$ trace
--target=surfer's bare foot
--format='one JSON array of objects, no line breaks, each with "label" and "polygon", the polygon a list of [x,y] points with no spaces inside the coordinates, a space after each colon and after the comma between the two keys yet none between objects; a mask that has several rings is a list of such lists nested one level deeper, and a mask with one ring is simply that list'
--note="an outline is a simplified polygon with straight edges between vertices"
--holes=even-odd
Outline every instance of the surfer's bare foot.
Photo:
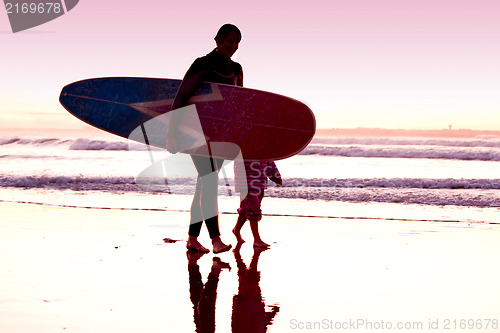
[{"label": "surfer's bare foot", "polygon": [[216,257],[214,257],[213,260],[213,264],[211,269],[211,273],[214,274],[220,274],[220,273],[222,269],[226,269],[231,270],[230,264],[226,262],[223,262],[220,258]]},{"label": "surfer's bare foot", "polygon": [[232,231],[235,236],[237,240],[237,242],[238,244],[243,243],[245,242],[243,238],[241,237],[240,230],[237,230],[236,226]]},{"label": "surfer's bare foot", "polygon": [[206,253],[210,252],[210,250],[201,245],[198,241],[196,237],[189,236],[189,238],[187,242],[186,248],[191,251]]},{"label": "surfer's bare foot", "polygon": [[270,248],[270,245],[262,241],[263,240],[257,240],[259,241],[254,241],[253,247],[256,248],[263,248],[265,249]]},{"label": "surfer's bare foot", "polygon": [[220,238],[220,236],[216,237],[215,236],[212,240],[213,248],[213,253],[216,253],[214,254],[225,252],[231,249],[232,246],[230,244],[228,245],[224,244]]}]

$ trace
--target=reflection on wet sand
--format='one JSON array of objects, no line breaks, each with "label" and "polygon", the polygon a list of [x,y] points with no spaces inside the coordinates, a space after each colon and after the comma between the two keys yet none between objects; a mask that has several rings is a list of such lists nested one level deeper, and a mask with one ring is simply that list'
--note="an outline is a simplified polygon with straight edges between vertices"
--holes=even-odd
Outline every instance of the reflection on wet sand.
[{"label": "reflection on wet sand", "polygon": [[271,325],[274,318],[279,311],[279,305],[273,305],[269,308],[272,310],[266,312],[266,307],[261,293],[261,289],[259,284],[261,273],[258,269],[258,262],[261,253],[268,249],[262,248],[254,248],[254,252],[249,268],[245,265],[240,254],[241,243],[236,246],[233,252],[237,263],[239,284],[238,290],[238,294],[233,296],[233,302],[231,324],[232,332],[237,333],[248,333],[253,332],[257,333],[266,332],[269,325]]},{"label": "reflection on wet sand", "polygon": [[[270,311],[266,311],[266,307],[259,283],[261,274],[258,270],[258,263],[261,253],[267,249],[254,249],[254,253],[250,265],[247,267],[240,254],[241,243],[233,250],[238,269],[237,275],[239,283],[238,292],[233,298],[231,321],[232,332],[237,333],[255,333],[266,332],[268,327],[272,324],[274,318],[279,311],[279,306],[276,304],[269,306]],[[193,305],[194,315],[193,315],[197,333],[215,332],[215,315],[217,292],[220,274],[223,269],[231,269],[230,265],[217,257],[214,257],[210,272],[205,283],[203,284],[198,261],[204,254],[199,252],[187,251],[189,279],[189,287],[191,301]]]},{"label": "reflection on wet sand", "polygon": [[212,267],[205,284],[203,284],[199,266],[197,262],[204,254],[203,252],[187,251],[190,292],[190,296],[194,311],[194,321],[196,328],[196,332],[200,333],[209,332],[215,332],[215,311],[217,292],[217,288],[221,271],[225,268],[230,269],[229,264],[222,261],[217,257],[214,257]]}]

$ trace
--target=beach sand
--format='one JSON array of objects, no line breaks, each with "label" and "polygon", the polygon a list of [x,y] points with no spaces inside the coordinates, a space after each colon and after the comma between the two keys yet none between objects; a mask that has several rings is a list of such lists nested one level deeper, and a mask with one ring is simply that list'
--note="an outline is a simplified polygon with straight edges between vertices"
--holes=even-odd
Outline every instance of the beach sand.
[{"label": "beach sand", "polygon": [[[254,255],[249,226],[244,227],[243,238],[247,240],[240,249],[241,260],[231,251],[217,255],[232,268],[222,270],[219,276],[210,273],[214,254],[206,254],[188,269],[186,250],[188,212],[180,212],[91,209],[0,202],[0,332],[51,332],[196,332],[192,300],[201,299],[198,322],[207,332],[215,321],[216,332],[231,332],[231,326],[243,325],[249,317],[256,320],[245,325],[255,332],[267,325],[267,332],[328,331],[354,329],[368,331],[411,331],[432,332],[460,331],[460,324],[476,324],[474,331],[497,332],[500,315],[500,225],[495,224],[328,218],[265,216],[260,225],[262,238],[273,245],[271,249],[260,253],[256,270],[238,271],[237,259],[248,267]],[[235,214],[222,214],[220,220],[223,240],[236,245],[231,231],[236,219]],[[199,240],[205,245],[210,245],[205,227]],[[177,242],[166,243],[164,237]],[[480,319],[483,328],[476,329]]]}]

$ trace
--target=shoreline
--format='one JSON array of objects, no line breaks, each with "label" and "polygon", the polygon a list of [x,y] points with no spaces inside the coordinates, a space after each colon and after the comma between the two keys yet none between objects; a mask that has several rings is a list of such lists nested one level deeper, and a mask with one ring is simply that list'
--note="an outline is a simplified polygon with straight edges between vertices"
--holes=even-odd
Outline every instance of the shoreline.
[{"label": "shoreline", "polygon": [[[396,202],[366,202],[325,200],[275,197],[267,195],[262,204],[264,216],[288,218],[289,217],[318,218],[328,220],[364,220],[379,221],[387,220],[415,222],[481,224],[500,224],[498,207],[484,207],[428,205]],[[66,208],[135,211],[149,211],[183,213],[189,212],[192,199],[192,194],[179,194],[124,192],[59,190],[60,189],[18,188],[0,188],[0,203],[6,203],[33,204],[42,206]],[[219,214],[234,216],[239,205],[239,197],[219,195]]]},{"label": "shoreline", "polygon": [[[412,222],[443,223],[470,223],[490,225],[500,225],[500,221],[496,222],[492,221],[470,221],[454,219],[426,219],[395,217],[381,217],[359,216],[346,216],[324,215],[287,214],[281,213],[262,213],[263,217],[299,218],[318,219],[349,220],[385,221]],[[51,203],[46,203],[31,201],[13,201],[0,199],[0,204],[15,204],[41,206],[52,208],[65,208],[82,209],[101,210],[143,212],[154,212],[177,213],[189,213],[189,210],[185,209],[154,208],[113,207],[91,206],[85,206]],[[238,212],[220,211],[219,215],[228,215],[237,216]],[[384,204],[380,203],[374,202],[371,204]],[[496,209],[498,207],[491,207],[492,209]],[[482,209],[486,207],[478,207]]]}]

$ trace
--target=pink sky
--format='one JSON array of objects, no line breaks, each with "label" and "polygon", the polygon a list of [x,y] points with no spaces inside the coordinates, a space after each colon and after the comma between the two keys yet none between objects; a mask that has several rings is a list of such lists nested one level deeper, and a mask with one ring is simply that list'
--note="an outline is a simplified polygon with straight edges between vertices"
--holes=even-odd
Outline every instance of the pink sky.
[{"label": "pink sky", "polygon": [[4,126],[80,126],[58,103],[59,90],[68,83],[85,78],[107,76],[141,76],[181,78],[193,59],[209,52],[214,46],[213,37],[220,25],[229,21],[240,27],[244,36],[235,59],[243,65],[247,87],[276,92],[304,101],[316,113],[319,128],[340,127],[443,128],[447,127],[500,130],[500,19],[500,0],[374,0],[240,1],[82,0],[73,10],[56,20],[24,32],[12,34],[5,11],[0,11],[0,44],[2,48],[0,67],[0,120]]}]

